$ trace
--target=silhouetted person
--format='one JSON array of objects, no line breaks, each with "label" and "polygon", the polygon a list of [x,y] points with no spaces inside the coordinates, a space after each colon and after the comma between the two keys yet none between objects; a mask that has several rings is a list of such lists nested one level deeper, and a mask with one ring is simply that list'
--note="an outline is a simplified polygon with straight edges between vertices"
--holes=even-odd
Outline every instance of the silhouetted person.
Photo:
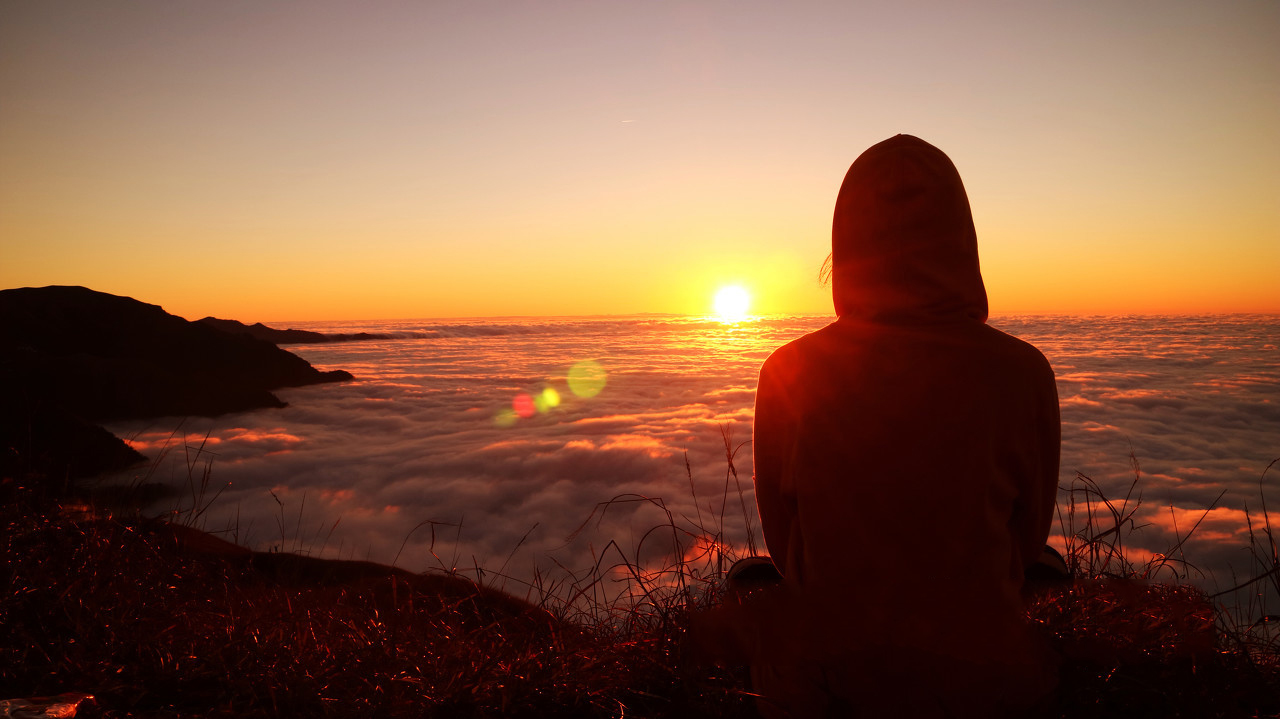
[{"label": "silhouetted person", "polygon": [[943,152],[915,137],[900,134],[865,151],[847,172],[834,211],[831,269],[837,322],[777,349],[762,367],[756,399],[754,445],[756,496],[768,548],[784,579],[780,590],[757,609],[766,615],[749,641],[753,681],[764,714],[780,716],[991,717],[1025,708],[1051,691],[1055,674],[1025,624],[1021,593],[1026,568],[1039,558],[1049,531],[1057,484],[1060,429],[1054,374],[1036,348],[986,325],[988,309],[969,204],[958,172]]}]

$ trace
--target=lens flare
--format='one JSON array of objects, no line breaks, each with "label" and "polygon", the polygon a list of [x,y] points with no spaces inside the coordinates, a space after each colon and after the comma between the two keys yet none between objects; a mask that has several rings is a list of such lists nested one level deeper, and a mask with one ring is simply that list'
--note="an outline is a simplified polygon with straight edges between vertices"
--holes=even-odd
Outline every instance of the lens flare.
[{"label": "lens flare", "polygon": [[[506,428],[512,427],[522,419],[530,419],[539,414],[546,414],[551,412],[563,403],[562,393],[547,380],[540,390],[517,393],[508,406],[503,407],[496,412],[493,419],[495,426]],[[582,398],[594,397],[602,391],[606,382],[606,372],[599,363],[588,360],[576,364],[569,368],[566,380],[569,388],[573,395]]]},{"label": "lens flare", "polygon": [[594,397],[602,391],[606,383],[606,372],[600,364],[590,359],[573,364],[568,373],[567,382],[572,393],[581,398],[589,398]]},{"label": "lens flare", "polygon": [[552,387],[545,387],[538,398],[539,411],[544,411],[560,406],[560,394]]},{"label": "lens flare", "polygon": [[513,399],[512,406],[513,411],[521,418],[529,418],[538,412],[533,398],[528,393],[520,393]]}]

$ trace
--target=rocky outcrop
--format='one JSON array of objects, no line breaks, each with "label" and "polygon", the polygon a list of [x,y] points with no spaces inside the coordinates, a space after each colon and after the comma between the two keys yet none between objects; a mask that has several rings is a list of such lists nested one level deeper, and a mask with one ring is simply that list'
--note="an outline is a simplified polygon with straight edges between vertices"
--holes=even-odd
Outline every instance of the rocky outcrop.
[{"label": "rocky outcrop", "polygon": [[[161,307],[80,287],[53,286],[0,291],[0,424],[1,462],[34,461],[33,447],[50,451],[75,437],[57,429],[68,424],[163,416],[213,416],[230,412],[285,406],[271,390],[352,379],[346,371],[321,372],[302,359],[267,342],[247,335],[230,334],[165,312]],[[82,475],[105,468],[87,460],[81,469],[59,467]],[[64,457],[78,453],[79,445],[64,447]],[[108,466],[132,457],[119,453]]]},{"label": "rocky outcrop", "polygon": [[243,334],[275,344],[305,344],[337,342],[393,339],[391,335],[367,333],[335,333],[331,334],[295,329],[276,329],[260,323],[249,325],[233,320],[205,317],[198,322],[232,334]]}]

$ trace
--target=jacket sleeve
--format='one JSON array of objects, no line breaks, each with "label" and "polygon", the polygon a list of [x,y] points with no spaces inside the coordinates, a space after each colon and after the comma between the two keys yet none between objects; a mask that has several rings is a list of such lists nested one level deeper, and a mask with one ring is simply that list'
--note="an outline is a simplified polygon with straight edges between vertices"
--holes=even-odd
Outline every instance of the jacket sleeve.
[{"label": "jacket sleeve", "polygon": [[756,395],[753,434],[753,459],[755,496],[765,541],[774,564],[783,575],[787,574],[789,552],[798,548],[788,546],[796,515],[794,495],[789,486],[789,467],[796,429],[794,413],[779,372],[779,359],[776,354],[767,361],[762,369]]},{"label": "jacket sleeve", "polygon": [[1040,380],[1037,414],[1031,438],[1032,452],[1015,522],[1015,540],[1021,550],[1024,568],[1034,564],[1041,555],[1051,528],[1057,496],[1061,437],[1060,416],[1056,386],[1052,370],[1046,360],[1044,364],[1047,377]]}]

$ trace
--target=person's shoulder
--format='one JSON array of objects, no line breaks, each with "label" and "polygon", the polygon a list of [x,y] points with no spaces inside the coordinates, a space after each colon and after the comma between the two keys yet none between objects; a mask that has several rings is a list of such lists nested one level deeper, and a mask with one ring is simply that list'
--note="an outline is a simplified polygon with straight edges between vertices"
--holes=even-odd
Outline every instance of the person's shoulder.
[{"label": "person's shoulder", "polygon": [[831,343],[836,324],[832,323],[818,330],[803,335],[776,348],[765,361],[762,367],[762,374],[783,372],[792,373],[796,372],[800,366],[824,351]]},{"label": "person's shoulder", "polygon": [[785,358],[793,358],[814,353],[828,346],[835,340],[840,328],[837,322],[832,322],[826,326],[785,343],[774,350],[765,362],[779,361]]},{"label": "person's shoulder", "polygon": [[761,368],[761,374],[776,372],[782,366],[793,364],[798,356],[803,354],[803,337],[791,341],[773,350],[764,362]]},{"label": "person's shoulder", "polygon": [[984,323],[981,327],[987,341],[994,347],[998,347],[1002,353],[1029,365],[1036,365],[1047,371],[1052,372],[1049,361],[1039,349],[1030,343]]}]

